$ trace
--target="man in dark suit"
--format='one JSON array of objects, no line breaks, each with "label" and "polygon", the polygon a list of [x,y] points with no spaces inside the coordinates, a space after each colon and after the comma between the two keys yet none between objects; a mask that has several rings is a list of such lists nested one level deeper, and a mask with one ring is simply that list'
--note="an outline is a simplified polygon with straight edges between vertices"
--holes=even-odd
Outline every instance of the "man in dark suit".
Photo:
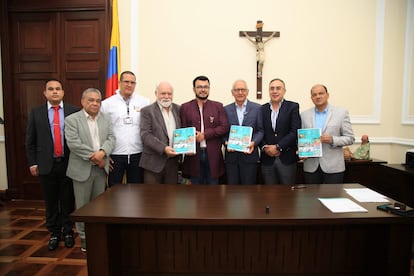
[{"label": "man in dark suit", "polygon": [[262,173],[264,184],[294,184],[296,181],[295,177],[298,158],[296,153],[297,149],[297,131],[301,126],[301,120],[299,112],[299,104],[295,102],[285,100],[284,96],[286,92],[285,83],[280,79],[272,79],[269,84],[269,90],[270,102],[263,105],[262,109],[264,132],[264,138],[262,142],[262,150],[261,159]]},{"label": "man in dark suit", "polygon": [[[225,159],[227,180],[227,184],[257,184],[257,167],[259,160],[259,151],[258,147],[262,140],[264,134],[261,110],[261,105],[250,101],[247,98],[249,91],[247,84],[244,80],[236,80],[233,84],[231,92],[235,100],[235,102],[224,107],[227,117],[229,125],[249,126],[253,128],[252,138],[247,152],[241,152],[228,149],[225,152]],[[225,141],[227,142],[229,136],[227,134]]]},{"label": "man in dark suit", "polygon": [[181,128],[180,111],[180,106],[176,104],[172,103],[173,97],[173,88],[169,82],[162,82],[157,85],[155,92],[156,102],[141,109],[141,116],[140,127],[141,139],[143,143],[143,150],[139,165],[144,169],[144,183],[150,184],[157,183],[163,183],[174,184],[178,183],[178,156],[172,146],[173,140],[173,131],[177,128]]},{"label": "man in dark suit", "polygon": [[[43,93],[48,103],[33,109],[30,114],[26,134],[26,151],[31,175],[39,177],[41,187],[45,203],[46,213],[46,226],[51,235],[48,244],[48,250],[56,250],[63,233],[65,246],[69,248],[73,247],[74,243],[73,232],[73,223],[70,218],[70,214],[74,209],[74,197],[72,180],[66,176],[66,171],[70,152],[64,138],[64,117],[79,110],[79,108],[69,104],[63,103],[64,91],[60,81],[52,79],[45,82],[45,89]],[[56,120],[59,120],[59,127],[60,133],[56,132],[60,137],[55,137],[54,125],[58,123],[54,120],[55,112],[54,107],[57,108],[59,115]],[[55,139],[60,139],[61,150],[55,149]]]},{"label": "man in dark suit", "polygon": [[198,76],[193,81],[193,88],[196,98],[182,105],[180,110],[182,127],[196,127],[196,137],[197,147],[195,155],[186,154],[184,159],[183,168],[183,176],[191,176],[191,183],[196,184],[218,184],[220,176],[224,175],[224,162],[221,148],[223,135],[228,133],[229,128],[223,104],[215,101],[208,100],[210,88],[210,82],[208,78],[204,76]]}]

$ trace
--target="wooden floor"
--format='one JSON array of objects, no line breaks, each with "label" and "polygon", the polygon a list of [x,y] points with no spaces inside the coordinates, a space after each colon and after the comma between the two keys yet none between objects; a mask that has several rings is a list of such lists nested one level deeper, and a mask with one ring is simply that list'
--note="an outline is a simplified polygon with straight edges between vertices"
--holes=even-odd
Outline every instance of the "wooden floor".
[{"label": "wooden floor", "polygon": [[[46,275],[50,276],[57,275],[88,275],[87,270],[86,253],[81,252],[80,247],[80,240],[78,236],[75,237],[76,242],[74,247],[70,249],[64,247],[63,241],[55,251],[48,251],[47,244],[50,235],[45,228],[45,210],[42,201],[20,201],[9,201],[0,207],[0,275]],[[413,256],[411,262],[411,271],[410,275],[414,276],[414,242],[413,245]]]},{"label": "wooden floor", "polygon": [[47,245],[49,238],[49,234],[45,227],[45,210],[42,201],[9,201],[0,208],[0,275],[87,275],[86,254],[80,251],[80,238],[75,233],[75,246],[69,249],[64,247],[63,240],[55,251],[49,251]]}]

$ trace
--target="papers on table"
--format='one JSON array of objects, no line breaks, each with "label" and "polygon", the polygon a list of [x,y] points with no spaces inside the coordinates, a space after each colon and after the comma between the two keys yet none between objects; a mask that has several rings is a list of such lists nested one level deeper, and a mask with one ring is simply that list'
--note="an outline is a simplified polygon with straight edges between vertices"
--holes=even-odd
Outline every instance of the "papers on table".
[{"label": "papers on table", "polygon": [[356,200],[360,202],[389,202],[389,200],[383,195],[372,190],[368,188],[346,188],[345,191]]},{"label": "papers on table", "polygon": [[324,205],[331,211],[334,213],[338,213],[357,212],[368,212],[368,210],[367,210],[353,201],[347,198],[318,198],[320,202]]},{"label": "papers on table", "polygon": [[[320,202],[324,205],[331,211],[335,213],[358,212],[369,212],[367,210],[350,199],[346,198],[318,198]],[[389,202],[389,200],[383,195],[372,190],[368,188],[346,188],[345,191],[352,197],[359,202]]]}]

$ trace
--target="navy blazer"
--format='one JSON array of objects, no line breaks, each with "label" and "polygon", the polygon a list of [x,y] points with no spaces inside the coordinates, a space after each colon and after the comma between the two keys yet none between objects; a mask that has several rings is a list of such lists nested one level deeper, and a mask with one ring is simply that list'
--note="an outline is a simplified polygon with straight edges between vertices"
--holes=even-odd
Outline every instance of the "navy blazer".
[{"label": "navy blazer", "polygon": [[[276,121],[276,128],[274,131],[271,122],[271,114],[270,103],[267,103],[262,106],[262,110],[264,133],[264,137],[262,141],[261,147],[264,145],[274,145],[278,144],[281,149],[280,159],[283,164],[288,165],[298,161],[298,157],[296,153],[297,149],[297,131],[301,126],[301,119],[299,111],[299,104],[291,101],[283,100],[282,104],[280,107],[278,117]],[[261,162],[266,165],[270,165],[273,164],[275,157],[271,157],[263,152],[261,155]]]},{"label": "navy blazer", "polygon": [[[244,154],[242,161],[248,163],[257,163],[259,160],[259,150],[258,148],[262,141],[264,134],[261,106],[260,104],[249,101],[247,101],[246,106],[246,110],[243,119],[242,126],[249,126],[253,128],[252,140],[255,144],[255,150],[250,154]],[[227,117],[229,125],[239,125],[235,102],[230,104],[224,107]],[[225,154],[225,162],[234,162],[239,159],[237,157],[238,152],[228,152],[226,149]],[[227,134],[224,141],[228,140],[229,135]]]},{"label": "navy blazer", "polygon": [[[53,166],[54,144],[48,116],[47,104],[43,105],[33,109],[30,114],[28,124],[26,131],[26,152],[29,166],[38,165],[39,175],[45,175],[49,174]],[[64,103],[63,106],[64,116],[66,117],[75,112],[80,110],[80,108],[76,106]],[[62,133],[62,138],[64,141],[64,146],[65,164],[67,167],[68,157],[70,152],[63,134]]]}]

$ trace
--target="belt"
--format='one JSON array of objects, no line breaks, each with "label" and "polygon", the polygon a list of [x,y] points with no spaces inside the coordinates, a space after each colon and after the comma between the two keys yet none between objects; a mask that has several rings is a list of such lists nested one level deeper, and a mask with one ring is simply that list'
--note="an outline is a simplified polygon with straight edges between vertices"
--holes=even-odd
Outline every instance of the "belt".
[{"label": "belt", "polygon": [[60,163],[64,161],[64,157],[56,157],[54,158],[53,159],[55,163]]},{"label": "belt", "polygon": [[200,151],[206,151],[208,149],[206,147],[202,147],[201,146]]}]

